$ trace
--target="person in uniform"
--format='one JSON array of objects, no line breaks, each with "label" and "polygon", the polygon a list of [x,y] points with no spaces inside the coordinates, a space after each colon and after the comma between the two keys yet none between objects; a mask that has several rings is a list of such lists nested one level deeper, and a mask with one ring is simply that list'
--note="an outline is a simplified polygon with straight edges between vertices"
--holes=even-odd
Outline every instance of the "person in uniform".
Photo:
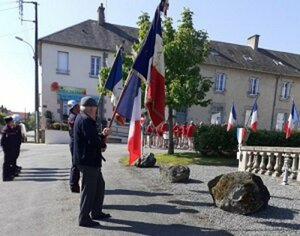
[{"label": "person in uniform", "polygon": [[70,139],[69,143],[71,155],[71,161],[72,165],[70,171],[70,175],[69,180],[70,188],[71,192],[78,193],[80,192],[79,182],[80,176],[80,172],[76,166],[74,160],[73,156],[74,142],[74,137],[73,133],[75,120],[77,115],[79,114],[80,110],[79,104],[74,100],[70,100],[67,104],[68,104],[69,114],[68,120],[69,132]]},{"label": "person in uniform", "polygon": [[99,225],[99,223],[93,220],[99,220],[111,217],[110,214],[106,214],[102,212],[104,197],[105,183],[101,171],[102,161],[103,157],[101,152],[106,150],[106,138],[110,133],[110,128],[105,128],[99,136],[97,131],[96,124],[97,103],[93,98],[86,96],[81,99],[81,105],[80,107],[81,113],[77,115],[74,126],[74,156],[75,164],[82,174],[80,207],[79,220],[79,226],[90,227],[94,227]]},{"label": "person in uniform", "polygon": [[13,118],[10,116],[4,118],[6,124],[3,129],[2,132],[1,144],[4,154],[3,170],[2,173],[3,181],[11,181],[13,180],[15,175],[14,160],[15,160],[18,146],[18,139],[16,129],[15,130],[14,125]]},{"label": "person in uniform", "polygon": [[14,128],[16,132],[17,138],[17,146],[15,156],[13,163],[13,165],[15,176],[18,176],[21,171],[22,167],[17,165],[17,160],[20,154],[21,145],[23,137],[22,132],[21,120],[20,115],[16,114],[12,115],[12,116],[14,123]]}]

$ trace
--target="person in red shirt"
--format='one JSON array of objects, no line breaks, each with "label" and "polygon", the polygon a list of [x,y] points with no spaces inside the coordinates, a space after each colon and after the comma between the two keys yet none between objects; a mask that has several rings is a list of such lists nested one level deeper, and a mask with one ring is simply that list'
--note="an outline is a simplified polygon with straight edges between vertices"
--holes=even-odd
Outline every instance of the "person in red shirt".
[{"label": "person in red shirt", "polygon": [[177,148],[182,148],[183,142],[183,125],[180,125],[179,123],[178,127],[179,125],[178,130],[178,141]]},{"label": "person in red shirt", "polygon": [[167,148],[168,146],[169,134],[169,130],[167,122],[164,122],[161,128],[162,129],[163,137],[163,148]]},{"label": "person in red shirt", "polygon": [[152,122],[153,121],[150,121],[146,128],[145,132],[147,137],[147,144],[146,144],[150,149],[152,144],[153,128],[154,128]]},{"label": "person in red shirt", "polygon": [[193,150],[194,146],[194,135],[196,131],[196,126],[193,122],[192,120],[189,125],[187,127],[187,136],[186,134],[188,141],[188,146],[189,150]]}]

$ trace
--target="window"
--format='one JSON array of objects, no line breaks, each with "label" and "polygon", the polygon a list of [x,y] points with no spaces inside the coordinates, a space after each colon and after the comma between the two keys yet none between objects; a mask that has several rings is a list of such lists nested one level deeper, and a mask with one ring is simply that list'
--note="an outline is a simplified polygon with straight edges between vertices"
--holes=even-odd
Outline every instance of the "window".
[{"label": "window", "polygon": [[224,107],[222,106],[213,106],[211,112],[211,124],[215,124],[219,125],[222,124],[223,120]]},{"label": "window", "polygon": [[215,91],[218,92],[224,92],[225,90],[226,74],[222,73],[217,73],[215,79]]},{"label": "window", "polygon": [[91,56],[91,60],[90,75],[92,77],[97,77],[99,74],[100,65],[101,61],[101,57],[93,56]]},{"label": "window", "polygon": [[276,125],[275,129],[279,131],[282,131],[284,128],[285,121],[287,118],[287,114],[285,113],[279,113],[278,112],[276,121]]},{"label": "window", "polygon": [[62,74],[69,74],[69,53],[67,52],[58,51],[57,69],[57,73]]},{"label": "window", "polygon": [[291,87],[291,83],[289,82],[283,82],[282,85],[281,95],[281,99],[289,99],[290,95]]},{"label": "window", "polygon": [[259,79],[255,78],[256,77],[251,77],[249,80],[249,95],[258,95],[259,91]]}]

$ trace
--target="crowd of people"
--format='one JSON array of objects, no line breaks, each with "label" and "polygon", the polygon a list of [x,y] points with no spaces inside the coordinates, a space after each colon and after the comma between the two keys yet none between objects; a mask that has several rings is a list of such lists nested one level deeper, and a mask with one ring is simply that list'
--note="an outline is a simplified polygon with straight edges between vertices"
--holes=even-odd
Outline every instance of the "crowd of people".
[{"label": "crowd of people", "polygon": [[[101,170],[103,160],[105,160],[102,154],[106,149],[106,145],[107,138],[111,131],[110,128],[104,128],[100,134],[98,131],[96,121],[97,107],[97,103],[92,97],[86,96],[81,99],[80,104],[74,100],[68,101],[69,114],[68,123],[69,127],[71,160],[70,179],[70,191],[76,193],[80,193],[79,226],[94,227],[100,224],[94,220],[110,219],[111,215],[103,212],[102,210],[104,198],[105,186],[105,182]],[[4,152],[3,172],[3,181],[12,181],[20,172],[23,167],[17,166],[17,160],[20,153],[21,144],[24,139],[24,135],[22,135],[22,128],[19,116],[9,116],[4,118],[6,124],[2,131],[1,145]],[[149,124],[144,123],[142,127],[144,136],[143,145],[151,147],[164,148],[168,148],[169,133],[170,129],[167,122],[162,123],[159,127],[155,128],[150,120]],[[191,120],[190,124],[186,122],[183,124],[176,123],[172,126],[174,141],[176,148],[188,149],[193,150],[193,138],[197,127]],[[81,178],[81,185],[79,182]]]},{"label": "crowd of people", "polygon": [[[167,122],[162,123],[159,127],[155,128],[150,120],[150,122],[144,125],[143,130],[143,146],[146,147],[153,148],[151,147],[167,149],[168,147],[168,143],[170,130]],[[174,124],[172,129],[173,133],[173,137],[175,148],[180,149],[194,150],[194,137],[197,127],[197,125],[191,120],[190,123],[186,122],[181,125],[178,121]]]}]

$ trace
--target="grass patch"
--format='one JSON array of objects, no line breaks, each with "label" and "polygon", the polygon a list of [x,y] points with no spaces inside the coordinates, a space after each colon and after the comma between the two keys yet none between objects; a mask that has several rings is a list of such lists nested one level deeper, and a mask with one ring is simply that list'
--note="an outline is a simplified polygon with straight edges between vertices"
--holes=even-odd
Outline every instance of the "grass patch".
[{"label": "grass patch", "polygon": [[[158,164],[166,164],[175,165],[179,164],[184,165],[200,165],[221,166],[237,166],[238,164],[238,160],[234,157],[211,156],[209,157],[201,156],[201,154],[194,153],[192,152],[179,152],[181,153],[176,153],[172,155],[164,153],[163,153],[154,154]],[[128,157],[122,157],[119,162],[124,165],[128,165]]]}]

